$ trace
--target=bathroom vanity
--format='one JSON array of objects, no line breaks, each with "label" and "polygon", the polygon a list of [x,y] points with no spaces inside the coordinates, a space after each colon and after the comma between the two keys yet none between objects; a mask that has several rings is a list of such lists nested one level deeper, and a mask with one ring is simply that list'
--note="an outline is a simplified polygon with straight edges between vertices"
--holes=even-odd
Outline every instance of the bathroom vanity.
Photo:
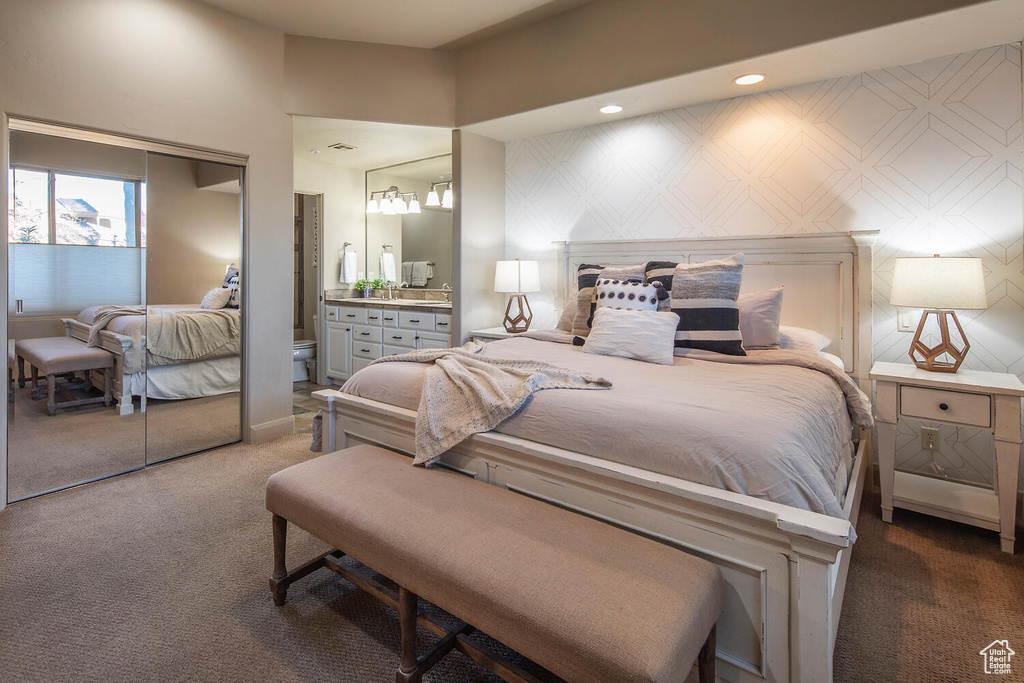
[{"label": "bathroom vanity", "polygon": [[451,303],[440,301],[361,299],[326,299],[325,341],[321,345],[321,362],[325,363],[326,377],[342,382],[377,358],[409,352],[414,350],[446,348],[451,345]]}]

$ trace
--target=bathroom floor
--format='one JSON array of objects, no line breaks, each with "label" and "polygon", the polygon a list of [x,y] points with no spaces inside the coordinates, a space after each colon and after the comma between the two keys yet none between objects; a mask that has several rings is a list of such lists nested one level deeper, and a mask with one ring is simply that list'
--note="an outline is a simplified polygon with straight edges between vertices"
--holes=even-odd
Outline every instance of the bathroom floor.
[{"label": "bathroom floor", "polygon": [[317,401],[310,396],[313,391],[337,387],[322,386],[310,381],[293,382],[293,405],[294,427],[295,433],[312,433],[312,420],[319,408]]}]

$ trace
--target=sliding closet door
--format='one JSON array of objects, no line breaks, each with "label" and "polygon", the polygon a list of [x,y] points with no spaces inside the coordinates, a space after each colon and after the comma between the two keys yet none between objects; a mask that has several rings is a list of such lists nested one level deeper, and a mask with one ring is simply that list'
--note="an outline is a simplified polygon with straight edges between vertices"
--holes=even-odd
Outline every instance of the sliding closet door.
[{"label": "sliding closet door", "polygon": [[147,421],[146,458],[150,464],[241,440],[241,295],[242,210],[242,168],[185,158],[149,153],[146,210],[147,371],[145,396]]},{"label": "sliding closet door", "polygon": [[[8,498],[9,502],[145,466],[145,418],[141,398],[132,399],[131,378],[144,378],[144,355],[138,350],[144,332],[144,203],[147,158],[144,151],[14,130],[10,136],[10,165],[7,178],[9,199],[8,404]],[[103,317],[116,306],[122,315]],[[33,371],[39,378],[33,389]]]}]

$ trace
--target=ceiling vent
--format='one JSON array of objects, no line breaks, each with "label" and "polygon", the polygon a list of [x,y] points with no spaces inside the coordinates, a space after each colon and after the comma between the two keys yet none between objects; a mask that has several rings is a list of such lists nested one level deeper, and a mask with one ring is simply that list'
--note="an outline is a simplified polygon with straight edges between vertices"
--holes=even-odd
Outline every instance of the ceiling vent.
[{"label": "ceiling vent", "polygon": [[338,142],[328,145],[329,149],[330,148],[342,151],[348,151],[356,149],[356,147],[352,145],[345,144],[345,143]]}]

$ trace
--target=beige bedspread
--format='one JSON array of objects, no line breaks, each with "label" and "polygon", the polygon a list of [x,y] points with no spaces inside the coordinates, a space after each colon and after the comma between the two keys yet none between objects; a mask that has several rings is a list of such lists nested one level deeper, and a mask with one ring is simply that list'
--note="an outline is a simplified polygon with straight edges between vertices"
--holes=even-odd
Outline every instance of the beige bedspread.
[{"label": "beige bedspread", "polygon": [[[578,372],[604,377],[612,383],[611,390],[595,392],[540,392],[527,401],[519,411],[495,428],[497,432],[831,516],[842,517],[842,500],[852,463],[851,404],[858,424],[871,424],[867,400],[851,381],[847,386],[849,399],[825,363],[811,355],[776,351],[755,352],[728,362],[677,356],[672,366],[654,365],[626,359],[586,354],[572,345],[522,337],[489,343],[481,353],[497,358],[538,360]],[[345,386],[345,392],[413,410],[418,407],[425,368],[422,364],[394,362],[373,365],[355,374]]]}]

